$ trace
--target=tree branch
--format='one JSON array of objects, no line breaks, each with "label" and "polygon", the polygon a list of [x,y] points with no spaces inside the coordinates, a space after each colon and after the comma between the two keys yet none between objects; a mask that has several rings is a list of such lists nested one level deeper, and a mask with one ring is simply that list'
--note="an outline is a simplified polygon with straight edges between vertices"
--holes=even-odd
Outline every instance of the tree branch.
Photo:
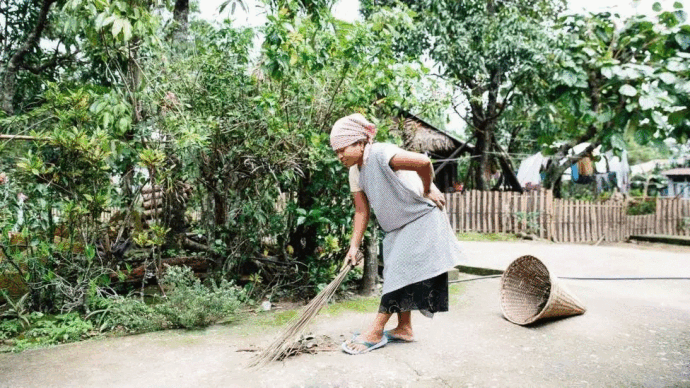
[{"label": "tree branch", "polygon": [[50,8],[57,0],[43,0],[36,26],[24,43],[11,58],[6,68],[2,84],[0,86],[0,106],[7,114],[11,114],[13,110],[12,101],[14,97],[16,81],[16,74],[23,62],[25,57],[34,46],[39,42],[41,35],[47,24],[47,19]]}]

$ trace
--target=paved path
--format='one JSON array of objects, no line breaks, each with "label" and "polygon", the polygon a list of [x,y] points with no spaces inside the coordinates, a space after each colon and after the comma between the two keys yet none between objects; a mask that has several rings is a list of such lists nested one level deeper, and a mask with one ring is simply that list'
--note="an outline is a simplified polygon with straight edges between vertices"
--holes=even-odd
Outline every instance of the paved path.
[{"label": "paved path", "polygon": [[[386,387],[690,387],[690,281],[589,281],[561,280],[586,304],[588,311],[584,315],[523,327],[508,322],[501,315],[498,295],[499,279],[486,279],[452,285],[451,311],[429,320],[416,313],[413,317],[418,341],[410,344],[391,344],[366,355],[350,356],[338,351],[298,356],[256,371],[243,368],[251,355],[237,350],[251,345],[266,346],[278,333],[279,328],[251,327],[244,325],[216,326],[204,331],[171,331],[73,344],[47,349],[0,355],[0,387]],[[657,250],[526,243],[463,243],[469,255],[500,270],[519,254],[528,253],[544,259],[552,269],[562,275],[662,275],[674,267],[673,275],[690,272],[690,255]],[[364,327],[374,315],[372,311],[319,316],[311,327],[312,332],[339,340]]]},{"label": "paved path", "polygon": [[513,260],[522,255],[532,255],[544,262],[555,276],[572,277],[690,277],[690,247],[670,247],[665,250],[661,247],[639,246],[632,244],[619,244],[612,246],[598,246],[579,244],[565,244],[526,242],[462,242],[467,257],[466,266],[504,270]]}]

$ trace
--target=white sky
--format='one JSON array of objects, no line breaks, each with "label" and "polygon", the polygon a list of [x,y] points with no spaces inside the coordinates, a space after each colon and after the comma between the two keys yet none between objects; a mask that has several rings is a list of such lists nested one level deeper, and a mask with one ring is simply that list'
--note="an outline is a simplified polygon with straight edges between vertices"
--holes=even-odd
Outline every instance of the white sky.
[{"label": "white sky", "polygon": [[[660,2],[665,10],[672,10],[674,2],[680,2],[686,12],[690,12],[690,0],[571,0],[569,10],[580,13],[609,11],[613,13],[617,13],[624,17],[636,14],[653,14],[652,6],[656,1]],[[199,5],[202,17],[211,20],[218,20],[229,16],[236,20],[238,24],[246,26],[260,26],[264,24],[265,18],[265,11],[258,6],[259,2],[255,0],[245,0],[245,3],[250,5],[249,13],[245,13],[238,7],[234,15],[230,15],[228,6],[221,16],[217,11],[218,7],[224,0],[202,0]],[[359,0],[339,0],[333,10],[333,14],[339,19],[351,22],[360,18],[359,13]]]}]

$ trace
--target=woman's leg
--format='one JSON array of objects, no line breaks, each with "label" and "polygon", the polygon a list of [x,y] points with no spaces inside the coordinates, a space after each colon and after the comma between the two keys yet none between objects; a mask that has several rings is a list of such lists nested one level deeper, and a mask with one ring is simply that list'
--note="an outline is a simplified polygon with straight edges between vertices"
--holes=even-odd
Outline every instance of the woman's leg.
[{"label": "woman's leg", "polygon": [[[378,313],[375,318],[373,322],[368,329],[359,335],[359,340],[366,342],[377,343],[382,340],[384,328],[386,324],[392,315],[393,314],[382,313]],[[354,350],[362,350],[366,349],[366,346],[362,344],[350,343],[348,347]]]},{"label": "woman's leg", "polygon": [[405,311],[403,312],[397,313],[398,319],[398,324],[396,328],[390,330],[391,333],[398,337],[402,339],[409,340],[413,340],[414,337],[412,328],[411,319],[411,311]]}]

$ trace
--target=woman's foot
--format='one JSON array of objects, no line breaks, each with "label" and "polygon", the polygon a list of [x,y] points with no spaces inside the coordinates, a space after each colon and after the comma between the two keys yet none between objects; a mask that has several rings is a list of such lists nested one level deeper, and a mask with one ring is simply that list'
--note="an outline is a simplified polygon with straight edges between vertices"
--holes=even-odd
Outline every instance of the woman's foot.
[{"label": "woman's foot", "polygon": [[410,326],[406,326],[402,327],[399,326],[391,330],[384,332],[387,337],[389,341],[394,342],[394,341],[403,342],[414,342],[414,337],[412,329]]},{"label": "woman's foot", "polygon": [[360,354],[382,347],[388,342],[388,338],[382,333],[378,335],[375,333],[365,333],[353,336],[353,338],[344,342],[341,347],[346,353],[353,354]]}]

